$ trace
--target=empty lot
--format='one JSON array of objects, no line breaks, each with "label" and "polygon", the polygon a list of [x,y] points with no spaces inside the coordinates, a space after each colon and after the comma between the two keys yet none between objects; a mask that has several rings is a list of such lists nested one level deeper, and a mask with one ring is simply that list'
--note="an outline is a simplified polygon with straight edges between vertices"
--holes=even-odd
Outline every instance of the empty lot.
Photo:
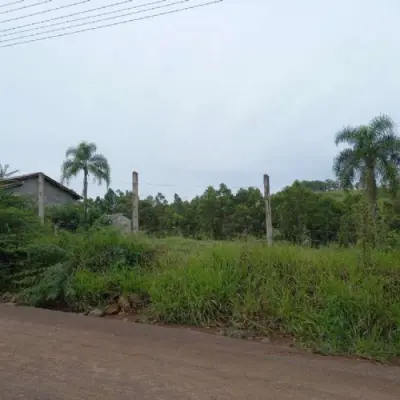
[{"label": "empty lot", "polygon": [[230,400],[235,399],[314,400],[394,400],[400,398],[400,368],[359,361],[308,355],[294,349],[210,335],[189,330],[141,325],[121,321],[100,319],[44,310],[16,307],[2,304],[0,308],[0,391],[2,400],[103,400],[107,399],[126,400],[179,400]]}]

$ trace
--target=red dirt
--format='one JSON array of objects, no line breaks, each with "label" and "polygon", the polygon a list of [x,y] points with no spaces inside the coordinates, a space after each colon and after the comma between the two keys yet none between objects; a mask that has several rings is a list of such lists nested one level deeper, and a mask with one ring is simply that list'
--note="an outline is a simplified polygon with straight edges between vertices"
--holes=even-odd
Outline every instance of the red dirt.
[{"label": "red dirt", "polygon": [[400,368],[361,361],[311,355],[289,347],[227,338],[186,329],[173,329],[29,308],[16,307],[0,304],[0,391],[2,400],[151,400],[232,400],[236,399],[289,400],[394,400],[400,398]]}]

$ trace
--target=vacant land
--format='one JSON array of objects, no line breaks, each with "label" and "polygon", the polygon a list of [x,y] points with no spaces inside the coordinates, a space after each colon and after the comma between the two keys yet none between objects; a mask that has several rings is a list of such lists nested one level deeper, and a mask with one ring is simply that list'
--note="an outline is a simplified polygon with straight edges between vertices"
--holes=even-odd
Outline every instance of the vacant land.
[{"label": "vacant land", "polygon": [[400,368],[373,364],[366,362],[330,358],[305,354],[293,349],[243,341],[180,329],[140,325],[121,321],[107,320],[45,310],[0,305],[0,388],[3,400],[59,400],[162,399],[169,400],[182,399],[221,400],[242,399],[353,400],[394,400],[400,397]]}]

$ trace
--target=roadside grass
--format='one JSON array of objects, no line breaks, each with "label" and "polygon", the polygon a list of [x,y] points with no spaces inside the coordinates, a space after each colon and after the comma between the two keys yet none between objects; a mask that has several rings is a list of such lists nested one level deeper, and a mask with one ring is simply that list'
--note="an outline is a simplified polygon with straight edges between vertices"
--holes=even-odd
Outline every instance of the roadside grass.
[{"label": "roadside grass", "polygon": [[[31,271],[40,270],[32,283],[26,282],[23,289],[27,303],[37,306],[62,303],[76,311],[103,305],[109,293],[116,292],[126,294],[146,291],[151,295],[151,305],[147,311],[158,321],[169,324],[196,325],[202,327],[230,327],[254,332],[260,335],[277,332],[292,335],[298,344],[323,354],[350,354],[382,360],[400,356],[400,252],[371,252],[369,263],[365,265],[358,249],[312,249],[287,245],[277,245],[270,248],[260,241],[218,242],[171,238],[157,240],[142,236],[122,237],[109,230],[98,230],[87,233],[64,233],[50,239],[42,238],[30,246],[29,267]],[[44,268],[50,257],[52,264]]]}]

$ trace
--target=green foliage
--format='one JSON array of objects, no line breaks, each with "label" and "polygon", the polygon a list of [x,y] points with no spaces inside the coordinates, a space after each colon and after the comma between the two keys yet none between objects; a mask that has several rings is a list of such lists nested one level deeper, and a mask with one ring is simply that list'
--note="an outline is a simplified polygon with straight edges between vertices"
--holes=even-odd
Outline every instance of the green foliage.
[{"label": "green foliage", "polygon": [[[156,197],[149,197],[139,202],[140,227],[143,232],[156,237],[181,236],[189,238],[222,240],[253,237],[262,239],[265,234],[265,203],[260,190],[255,188],[241,189],[235,194],[222,183],[218,189],[210,187],[202,194],[189,201],[184,201],[176,194],[172,202],[168,202],[166,198],[159,192]],[[365,192],[356,190],[337,191],[333,190],[315,191],[309,189],[307,183],[295,181],[292,185],[273,195],[271,200],[273,225],[275,232],[275,240],[316,247],[334,244],[342,246],[354,246],[360,239],[360,219],[363,215],[359,206]],[[130,219],[132,193],[128,191],[124,192],[109,189],[104,197],[88,202],[89,211],[88,220],[84,221],[82,204],[50,209],[48,215],[52,222],[61,228],[74,231],[91,226],[106,226],[108,221],[106,215],[119,212]],[[387,192],[382,188],[376,212],[379,216],[376,224],[377,234],[381,239],[379,244],[389,247],[385,240],[390,231],[391,246],[397,242],[391,239],[400,231],[400,205],[399,198],[388,197]]]},{"label": "green foliage", "polygon": [[91,177],[93,181],[102,184],[104,181],[109,187],[111,176],[111,168],[106,158],[102,155],[97,153],[97,147],[95,143],[90,143],[83,141],[76,147],[72,147],[68,148],[65,155],[66,159],[62,165],[62,182],[68,182],[72,177],[76,177],[79,173],[83,172],[83,187],[84,209],[84,220],[87,221],[88,207],[88,178]]},{"label": "green foliage", "polygon": [[83,310],[91,306],[96,307],[100,306],[111,296],[115,294],[139,293],[147,284],[144,272],[140,269],[127,266],[115,265],[103,272],[96,272],[86,269],[77,269],[71,277],[67,299],[68,304],[75,310]]},{"label": "green foliage", "polygon": [[337,181],[330,179],[328,179],[324,181],[317,180],[313,181],[301,181],[300,183],[305,187],[316,193],[326,192],[330,192],[332,191],[336,192],[340,189],[340,185]]},{"label": "green foliage", "polygon": [[67,301],[71,291],[69,283],[72,271],[70,264],[68,262],[51,265],[39,272],[36,268],[36,276],[31,280],[24,280],[25,286],[20,292],[20,299],[24,301],[27,304],[37,307],[63,308],[67,306]]},{"label": "green foliage", "polygon": [[[348,353],[384,359],[400,355],[400,197],[395,195],[399,176],[395,163],[400,153],[399,140],[394,134],[392,121],[386,116],[373,119],[369,125],[342,129],[335,141],[351,145],[337,156],[334,167],[339,181],[297,181],[271,197],[275,246],[268,248],[261,239],[265,234],[265,205],[262,193],[256,188],[240,189],[236,194],[222,183],[218,188],[208,187],[202,195],[186,202],[176,193],[171,203],[161,194],[141,200],[139,204],[140,226],[147,235],[121,235],[109,226],[108,214],[121,213],[130,218],[132,193],[109,189],[103,198],[87,199],[88,177],[109,184],[110,168],[106,159],[97,153],[94,143],[82,142],[78,147],[67,150],[62,176],[67,180],[82,171],[84,176],[84,204],[48,208],[46,214],[52,228],[40,224],[34,207],[27,199],[0,192],[0,290],[15,291],[25,303],[35,306],[82,311],[102,304],[115,295],[145,292],[150,294],[152,302],[147,312],[162,322],[208,326],[231,326],[263,333],[278,331],[293,335],[300,344],[326,354]],[[317,251],[308,247],[322,247]]]},{"label": "green foliage", "polygon": [[293,335],[299,344],[326,354],[354,354],[384,359],[400,355],[400,270],[398,264],[399,252],[383,253],[373,251],[370,265],[367,273],[356,249],[344,250],[321,249],[317,251],[305,248],[283,245],[270,248],[259,242],[200,242],[173,238],[160,242],[168,246],[168,250],[164,252],[152,269],[133,270],[123,266],[114,267],[105,271],[77,270],[71,282],[76,301],[94,305],[101,303],[104,294],[116,285],[124,293],[143,291],[150,293],[152,301],[151,310],[153,316],[164,323],[189,324],[201,326],[232,326],[241,329],[265,333],[276,331]]},{"label": "green foliage", "polygon": [[46,210],[46,217],[56,226],[61,229],[71,231],[76,231],[84,225],[84,212],[83,207],[80,203],[70,205],[49,207]]},{"label": "green foliage", "polygon": [[88,215],[87,219],[85,222],[84,211],[84,206],[81,202],[69,205],[48,207],[46,210],[46,217],[50,220],[53,225],[62,230],[67,230],[73,232],[75,232],[83,228],[88,228],[95,225],[107,225],[103,222],[99,221],[104,215],[100,209],[89,204]]},{"label": "green foliage", "polygon": [[26,256],[18,273],[13,275],[14,284],[19,290],[24,301],[29,304],[42,307],[69,306],[75,309],[79,306],[74,294],[74,288],[70,282],[76,271],[85,271],[89,273],[98,273],[102,274],[106,272],[122,266],[126,268],[143,268],[155,262],[156,249],[147,241],[139,237],[124,236],[111,229],[104,228],[72,233],[63,230],[57,236],[51,235],[41,236],[24,248]]},{"label": "green foliage", "polygon": [[13,195],[4,191],[0,190],[0,290],[11,286],[11,277],[18,269],[21,263],[26,257],[25,246],[36,237],[44,232],[44,228],[40,224],[39,220],[32,207],[29,199],[22,197]]},{"label": "green foliage", "polygon": [[396,193],[399,182],[399,177],[397,165],[397,157],[400,152],[400,140],[396,135],[394,131],[395,124],[386,114],[375,118],[367,125],[362,125],[354,127],[346,127],[337,133],[335,140],[336,145],[345,143],[351,146],[341,151],[335,159],[333,169],[340,183],[343,188],[352,188],[354,184],[366,189],[371,207],[375,207],[377,200],[378,184],[383,183],[389,187],[392,193]]},{"label": "green foliage", "polygon": [[314,193],[297,180],[292,186],[288,187],[273,197],[272,202],[275,217],[274,224],[278,229],[283,239],[292,243],[303,244],[309,240],[313,246],[325,245],[332,241],[336,241],[340,226],[340,219],[343,213],[342,206],[339,202],[329,197]]}]

